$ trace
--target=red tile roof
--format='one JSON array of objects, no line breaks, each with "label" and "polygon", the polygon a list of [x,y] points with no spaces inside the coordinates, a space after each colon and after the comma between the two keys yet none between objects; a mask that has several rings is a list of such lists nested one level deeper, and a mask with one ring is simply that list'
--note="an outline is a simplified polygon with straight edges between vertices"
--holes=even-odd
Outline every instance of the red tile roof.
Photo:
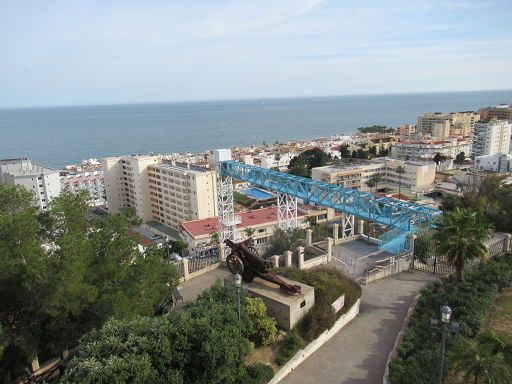
[{"label": "red tile roof", "polygon": [[[237,229],[243,229],[247,227],[257,226],[263,224],[277,223],[278,219],[277,212],[277,207],[270,207],[262,209],[249,211],[250,212],[237,213],[241,218],[241,223],[237,225]],[[219,228],[218,217],[214,217],[205,219],[183,222],[180,226],[193,237],[198,237],[208,235],[213,232],[217,232]],[[298,217],[304,217],[305,213],[298,212]]]}]

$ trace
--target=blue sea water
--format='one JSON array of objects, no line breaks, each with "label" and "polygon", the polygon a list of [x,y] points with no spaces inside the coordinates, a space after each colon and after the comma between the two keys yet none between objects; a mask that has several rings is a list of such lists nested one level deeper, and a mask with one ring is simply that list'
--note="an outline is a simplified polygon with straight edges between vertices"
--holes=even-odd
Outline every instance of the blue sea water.
[{"label": "blue sea water", "polygon": [[199,102],[46,108],[16,109],[0,109],[0,158],[31,157],[34,161],[54,167],[80,162],[84,159],[138,153],[198,152],[211,149],[254,144],[281,142],[339,134],[353,134],[358,127],[376,124],[396,126],[406,123],[416,123],[418,115],[427,112],[444,112],[476,110],[481,107],[512,101],[512,91],[495,91],[410,94],[248,100],[234,101]]}]

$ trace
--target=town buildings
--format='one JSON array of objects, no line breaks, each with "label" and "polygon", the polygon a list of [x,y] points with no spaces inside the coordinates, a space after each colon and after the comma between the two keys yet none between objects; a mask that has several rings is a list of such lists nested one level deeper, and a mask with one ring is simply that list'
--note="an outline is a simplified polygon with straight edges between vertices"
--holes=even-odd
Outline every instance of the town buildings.
[{"label": "town buildings", "polygon": [[475,156],[493,155],[499,153],[508,154],[510,149],[510,143],[512,123],[505,120],[489,119],[491,120],[482,121],[475,124],[475,129],[473,143],[473,152]]},{"label": "town buildings", "polygon": [[[445,124],[449,124],[449,136],[471,136],[474,125],[480,118],[480,114],[470,111],[464,112],[455,112],[447,114],[438,112],[432,113],[428,113],[418,116],[417,131],[422,134],[437,137],[435,134],[441,132],[445,135],[446,129]],[[434,130],[436,124],[441,124],[441,126],[438,125],[436,130]]]},{"label": "town buildings", "polygon": [[[246,238],[245,229],[251,229],[255,231],[251,236],[256,246],[264,246],[277,228],[278,224],[278,220],[277,207],[266,208],[239,213],[241,221],[237,226],[237,232]],[[210,217],[205,219],[182,222],[179,228],[180,235],[187,242],[190,253],[199,253],[205,250],[216,246],[212,233],[218,232],[219,228],[219,224],[218,217]],[[302,210],[298,210],[298,218],[299,226],[303,227],[307,226],[306,215]]]},{"label": "town buildings", "polygon": [[[318,181],[327,182],[332,184],[354,189],[363,190],[369,190],[367,183],[370,178],[376,174],[380,174],[381,178],[377,186],[378,189],[385,188],[397,188],[399,185],[414,192],[425,192],[433,185],[435,177],[435,163],[431,162],[426,162],[395,159],[386,157],[388,158],[377,158],[373,159],[369,162],[347,162],[343,164],[313,168],[312,171],[312,178]],[[405,172],[399,175],[396,171],[399,166],[403,167]]]},{"label": "town buildings", "polygon": [[509,120],[509,122],[512,122],[512,105],[508,104],[502,104],[492,107],[481,108],[479,112],[480,112],[480,119],[483,120],[494,118],[502,120]]},{"label": "town buildings", "polygon": [[193,165],[173,162],[164,162],[159,164],[155,164],[148,167],[149,194],[152,218],[174,229],[178,229],[180,222],[217,216],[216,183],[216,175],[215,171]]},{"label": "town buildings", "polygon": [[498,153],[497,154],[478,156],[475,159],[475,169],[482,171],[491,171],[503,173],[510,172],[512,171],[512,154]]},{"label": "town buildings", "polygon": [[22,185],[34,194],[34,203],[37,208],[41,210],[46,210],[53,199],[59,195],[61,191],[60,179],[58,170],[53,169],[34,163],[29,158],[12,159],[0,160],[0,183],[4,183],[13,186]]},{"label": "town buildings", "polygon": [[215,171],[187,164],[164,160],[161,156],[139,155],[132,156],[104,158],[103,163],[106,193],[109,211],[117,213],[126,208],[132,209],[134,214],[145,222],[155,220],[177,230],[180,222],[190,220],[211,217],[217,215],[216,204],[216,186]]},{"label": "town buildings", "polygon": [[449,158],[456,159],[454,158],[463,151],[468,158],[470,154],[472,146],[471,139],[459,137],[457,138],[448,138],[444,140],[425,139],[410,141],[403,141],[393,145],[391,151],[391,156],[395,158],[414,160],[432,160],[437,152]]},{"label": "town buildings", "polygon": [[60,176],[61,188],[72,193],[78,193],[82,190],[86,190],[89,194],[91,199],[89,204],[93,206],[106,205],[106,199],[103,170],[96,170],[94,171],[68,173]]}]

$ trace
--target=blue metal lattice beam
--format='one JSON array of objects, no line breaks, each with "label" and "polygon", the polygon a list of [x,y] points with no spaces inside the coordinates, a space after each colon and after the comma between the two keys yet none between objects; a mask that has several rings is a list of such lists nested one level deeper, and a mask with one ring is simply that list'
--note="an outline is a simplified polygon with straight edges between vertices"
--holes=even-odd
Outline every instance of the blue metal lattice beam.
[{"label": "blue metal lattice beam", "polygon": [[229,176],[277,192],[288,194],[309,202],[314,203],[356,216],[364,220],[375,222],[394,228],[398,228],[403,231],[415,232],[419,224],[430,226],[436,216],[442,214],[442,211],[428,207],[395,199],[379,196],[369,193],[333,185],[258,167],[234,161],[225,161],[220,163],[220,171],[223,176]]}]

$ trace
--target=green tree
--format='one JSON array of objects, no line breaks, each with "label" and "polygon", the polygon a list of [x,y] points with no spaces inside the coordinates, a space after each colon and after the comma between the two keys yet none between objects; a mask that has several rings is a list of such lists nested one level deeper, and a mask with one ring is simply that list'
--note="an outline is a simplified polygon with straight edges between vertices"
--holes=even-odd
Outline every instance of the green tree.
[{"label": "green tree", "polygon": [[491,227],[479,213],[466,209],[461,209],[457,208],[453,211],[445,212],[441,222],[437,226],[434,239],[437,244],[438,254],[446,256],[450,264],[454,266],[456,270],[456,277],[459,282],[464,281],[464,269],[467,262],[472,260],[485,258],[488,252],[484,243],[486,239],[490,238],[491,231]]},{"label": "green tree", "polygon": [[71,360],[62,381],[64,383],[148,383],[195,384],[218,383],[239,383],[245,374],[244,359],[248,351],[248,343],[241,335],[236,312],[233,306],[217,304],[209,307],[207,311],[202,311],[198,308],[191,312],[187,311],[163,317],[138,317],[131,320],[110,320],[99,331],[94,331],[82,339],[76,357]]},{"label": "green tree", "polygon": [[312,168],[323,166],[330,160],[330,156],[321,149],[319,148],[312,148],[314,149],[307,150],[301,153],[297,156],[291,159],[288,168],[290,170],[290,174],[303,177],[310,177]]},{"label": "green tree", "polygon": [[187,250],[188,244],[186,240],[182,238],[178,238],[176,241],[172,242],[172,244],[170,250],[172,252],[179,253],[181,256],[186,248]]},{"label": "green tree", "polygon": [[447,157],[439,152],[436,152],[434,156],[433,161],[435,162],[437,170],[439,171],[440,164],[447,160]]},{"label": "green tree", "polygon": [[460,167],[461,166],[465,163],[466,157],[465,153],[466,152],[462,151],[458,154],[457,154],[454,162]]},{"label": "green tree", "polygon": [[351,156],[351,152],[348,144],[343,144],[339,146],[339,151],[341,158],[350,158]]},{"label": "green tree", "polygon": [[395,171],[398,175],[399,183],[399,199],[401,199],[401,192],[402,176],[405,172],[405,168],[402,166],[398,166],[395,170]]},{"label": "green tree", "polygon": [[211,232],[210,235],[211,242],[214,244],[219,244],[220,240],[220,236],[218,232]]},{"label": "green tree", "polygon": [[244,232],[246,236],[250,238],[251,237],[254,235],[255,231],[255,229],[253,228],[248,227],[246,228],[245,228]]},{"label": "green tree", "polygon": [[275,343],[277,336],[277,332],[276,321],[267,315],[266,311],[266,307],[264,303],[261,299],[257,298],[245,297],[244,313],[247,317],[247,337],[252,341],[259,345],[267,346]]},{"label": "green tree", "polygon": [[36,217],[36,211],[33,205],[33,194],[22,186],[12,187],[0,184],[0,337],[0,382],[12,382],[17,372],[23,368],[24,362],[28,361],[39,353],[39,345],[41,320],[39,314],[41,302],[44,297],[45,285],[49,277],[48,266],[48,260],[39,241],[40,227]]},{"label": "green tree", "polygon": [[370,188],[370,193],[372,189],[372,188],[376,187],[377,184],[375,180],[371,178],[367,181],[366,185]]},{"label": "green tree", "polygon": [[496,335],[491,332],[479,335],[474,341],[463,341],[452,358],[453,365],[456,370],[463,373],[464,382],[477,384],[482,383],[500,383],[504,384],[512,382],[512,370],[510,356],[510,352],[512,345],[508,339]]},{"label": "green tree", "polygon": [[268,243],[268,247],[265,253],[265,256],[279,255],[284,253],[286,251],[291,250],[293,251],[296,244],[300,239],[305,239],[305,230],[298,228],[291,230],[286,231],[282,229],[277,228],[269,239]]},{"label": "green tree", "polygon": [[[105,220],[86,221],[88,196],[85,192],[76,195],[64,192],[52,202],[50,214],[44,219],[44,227],[37,222],[41,218],[32,207],[32,194],[23,188],[8,188],[0,186],[0,247],[1,255],[0,288],[5,298],[0,306],[2,331],[8,343],[0,367],[5,368],[14,355],[20,364],[26,364],[37,354],[48,356],[58,355],[61,351],[75,346],[80,335],[100,326],[110,317],[127,318],[137,315],[153,315],[155,305],[171,292],[178,283],[178,275],[174,266],[162,261],[161,254],[149,252],[143,255],[138,252],[136,237],[128,235],[128,222],[121,215],[108,215]],[[13,290],[10,294],[6,289]]]}]

